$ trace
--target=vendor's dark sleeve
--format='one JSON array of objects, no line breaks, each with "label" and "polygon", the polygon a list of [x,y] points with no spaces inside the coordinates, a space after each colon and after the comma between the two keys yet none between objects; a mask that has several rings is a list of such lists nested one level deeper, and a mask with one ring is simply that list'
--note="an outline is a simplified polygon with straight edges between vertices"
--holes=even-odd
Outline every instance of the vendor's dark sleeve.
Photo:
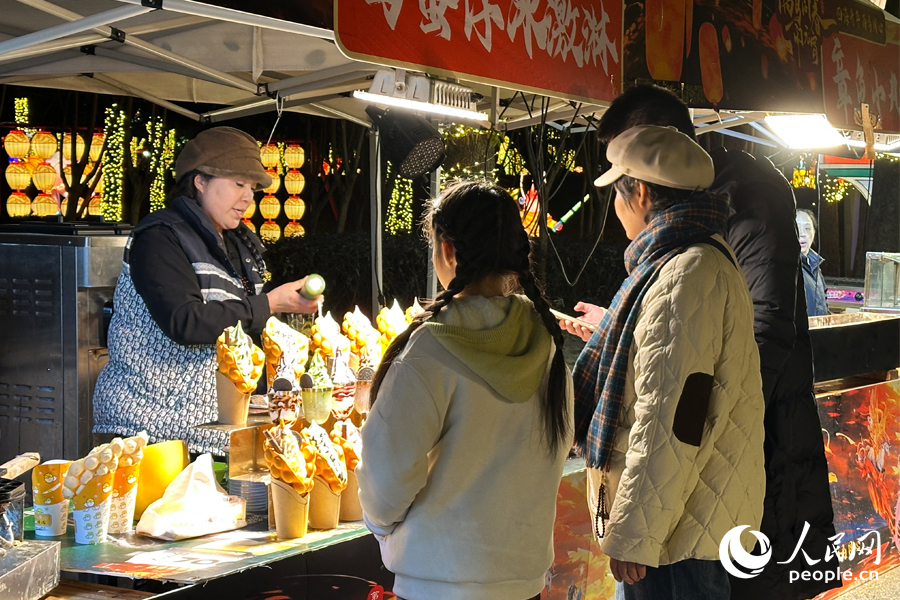
[{"label": "vendor's dark sleeve", "polygon": [[142,232],[134,238],[129,256],[132,280],[136,290],[144,301],[153,319],[170,339],[180,344],[213,344],[225,328],[234,325],[239,319],[247,331],[260,332],[270,314],[267,296],[262,294],[239,300],[204,302],[197,277],[174,232],[164,226],[157,226]]}]

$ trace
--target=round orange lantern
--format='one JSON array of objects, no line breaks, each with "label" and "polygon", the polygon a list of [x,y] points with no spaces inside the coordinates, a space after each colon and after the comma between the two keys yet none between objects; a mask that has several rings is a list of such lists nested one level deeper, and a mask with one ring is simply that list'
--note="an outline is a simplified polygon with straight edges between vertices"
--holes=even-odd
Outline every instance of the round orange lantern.
[{"label": "round orange lantern", "polygon": [[102,174],[101,174],[98,179],[96,186],[94,189],[94,193],[100,195],[102,195],[103,191],[103,182],[104,178],[103,178]]},{"label": "round orange lantern", "polygon": [[256,206],[255,202],[250,204],[244,212],[243,219],[248,220],[252,218],[256,212]]},{"label": "round orange lantern", "polygon": [[284,232],[285,237],[301,237],[305,235],[304,227],[300,224],[294,221],[290,221],[285,227]]},{"label": "round orange lantern", "polygon": [[281,238],[281,229],[278,224],[273,221],[267,221],[261,226],[259,234],[262,240],[266,242],[274,242]]},{"label": "round orange lantern", "polygon": [[15,158],[24,159],[27,155],[29,151],[31,142],[26,134],[20,130],[11,130],[4,139],[4,148],[9,156]]},{"label": "round orange lantern", "polygon": [[55,199],[48,194],[40,193],[35,198],[32,204],[33,211],[36,216],[43,217],[57,214],[59,208]]},{"label": "round orange lantern", "polygon": [[305,153],[302,147],[296,144],[291,144],[286,147],[284,153],[284,161],[289,169],[298,169],[305,163]]},{"label": "round orange lantern", "polygon": [[303,200],[294,196],[290,196],[286,201],[284,207],[285,213],[290,220],[295,221],[299,221],[303,216],[305,212],[305,204]]},{"label": "round orange lantern", "polygon": [[56,138],[53,134],[43,131],[37,131],[31,139],[31,150],[33,154],[41,159],[46,160],[52,157],[57,151],[58,144]]},{"label": "round orange lantern", "polygon": [[270,220],[277,218],[281,211],[281,204],[275,196],[267,195],[260,200],[259,207],[261,213],[265,219]]},{"label": "round orange lantern", "polygon": [[[62,148],[63,156],[66,160],[72,160],[71,152],[72,148],[71,134],[67,133],[64,136]],[[83,155],[85,147],[84,139],[77,133],[75,142],[76,146],[76,155],[75,160],[80,160]]]},{"label": "round orange lantern", "polygon": [[269,187],[263,188],[263,191],[267,194],[273,194],[278,191],[281,185],[281,180],[277,173],[274,169],[267,169],[266,173],[270,176],[272,182]]},{"label": "round orange lantern", "polygon": [[305,186],[305,178],[298,170],[290,170],[285,174],[284,183],[285,187],[289,194],[293,195],[297,195],[301,194]]},{"label": "round orange lantern", "polygon": [[256,228],[254,224],[249,219],[245,219],[242,221],[247,228],[251,231],[255,233],[256,233]]},{"label": "round orange lantern", "polygon": [[31,180],[31,176],[26,165],[23,163],[11,163],[7,166],[5,174],[7,182],[12,189],[18,190],[22,190],[28,187]]},{"label": "round orange lantern", "polygon": [[102,200],[99,195],[95,195],[91,200],[88,207],[88,214],[92,216],[98,216],[102,215]]},{"label": "round orange lantern", "polygon": [[89,153],[89,157],[92,162],[96,162],[99,160],[101,152],[105,139],[104,133],[95,133],[93,134]]},{"label": "round orange lantern", "polygon": [[35,169],[32,175],[32,178],[36,187],[42,192],[49,192],[56,184],[57,178],[57,174],[53,166],[46,162],[41,162]]},{"label": "round orange lantern", "polygon": [[262,146],[260,152],[261,162],[266,169],[274,168],[278,163],[280,156],[279,148],[274,144],[267,144]]},{"label": "round orange lantern", "polygon": [[23,217],[31,215],[31,202],[29,197],[23,193],[18,191],[13,193],[7,198],[6,205],[7,212],[10,217]]}]

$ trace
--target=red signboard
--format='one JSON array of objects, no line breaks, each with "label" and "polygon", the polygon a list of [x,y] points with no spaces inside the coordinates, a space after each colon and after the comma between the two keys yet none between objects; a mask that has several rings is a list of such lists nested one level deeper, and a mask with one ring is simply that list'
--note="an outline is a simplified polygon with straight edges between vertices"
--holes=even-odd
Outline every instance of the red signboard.
[{"label": "red signboard", "polygon": [[859,108],[862,103],[869,103],[870,113],[881,118],[881,132],[900,132],[900,97],[898,93],[898,78],[900,74],[900,46],[893,44],[882,45],[839,33],[823,40],[823,85],[826,115],[833,126],[842,128],[861,129],[854,117],[854,110]]},{"label": "red signboard", "polygon": [[453,76],[507,88],[534,91],[568,99],[597,103],[614,99],[621,91],[622,0],[335,0],[335,32],[339,47],[348,57],[394,66],[418,69],[436,75]]}]

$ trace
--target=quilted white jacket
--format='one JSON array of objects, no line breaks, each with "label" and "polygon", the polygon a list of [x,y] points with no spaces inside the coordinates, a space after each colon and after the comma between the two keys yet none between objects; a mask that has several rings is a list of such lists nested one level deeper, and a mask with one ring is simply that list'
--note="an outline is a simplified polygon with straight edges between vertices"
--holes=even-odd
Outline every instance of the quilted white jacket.
[{"label": "quilted white jacket", "polygon": [[[758,531],[762,516],[765,485],[764,456],[764,406],[758,352],[753,330],[753,306],[743,274],[719,250],[707,244],[697,244],[668,262],[645,295],[635,332],[624,397],[607,480],[607,506],[612,499],[609,521],[600,547],[610,557],[654,567],[687,559],[719,560],[719,544],[726,532],[741,524]],[[597,509],[597,494],[603,473],[590,469],[588,501],[593,515]],[[741,542],[750,552],[756,540],[746,530]]]}]

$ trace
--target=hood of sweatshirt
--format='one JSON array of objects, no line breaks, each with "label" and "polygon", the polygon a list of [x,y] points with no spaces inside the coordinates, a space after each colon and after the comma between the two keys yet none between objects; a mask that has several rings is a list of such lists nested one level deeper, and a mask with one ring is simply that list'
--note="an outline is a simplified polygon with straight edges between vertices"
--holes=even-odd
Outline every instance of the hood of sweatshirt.
[{"label": "hood of sweatshirt", "polygon": [[524,403],[535,393],[547,369],[552,338],[528,299],[523,296],[492,297],[468,296],[453,300],[435,319],[424,324],[440,344],[486,382],[498,395],[514,403]]}]

